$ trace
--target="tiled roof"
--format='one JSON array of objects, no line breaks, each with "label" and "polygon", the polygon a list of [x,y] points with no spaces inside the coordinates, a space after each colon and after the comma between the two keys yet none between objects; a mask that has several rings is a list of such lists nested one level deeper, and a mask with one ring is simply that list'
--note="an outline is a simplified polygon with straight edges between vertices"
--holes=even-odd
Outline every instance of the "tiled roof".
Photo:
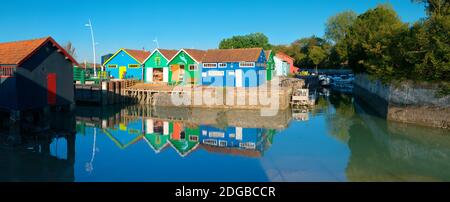
[{"label": "tiled roof", "polygon": [[182,49],[186,52],[198,62],[202,62],[204,60],[202,60],[206,52],[207,51],[195,49]]},{"label": "tiled roof", "polygon": [[176,56],[175,55],[178,51],[179,50],[174,50],[162,49],[158,49],[161,54],[165,56],[164,57],[168,59],[169,61],[172,57]]},{"label": "tiled roof", "polygon": [[253,61],[257,61],[259,56],[260,56],[262,49],[263,48],[246,48],[242,49],[214,49],[208,50],[203,58],[203,62],[231,62],[246,61],[250,62]]},{"label": "tiled roof", "polygon": [[283,57],[289,58],[293,60],[293,58],[286,54],[282,52],[277,52],[276,55],[281,55]]},{"label": "tiled roof", "polygon": [[37,39],[20,41],[12,42],[0,43],[0,64],[20,65],[23,62],[29,57],[36,51],[45,44],[50,41],[52,43],[70,60],[75,64],[77,63],[65,50],[50,37],[42,38]]},{"label": "tiled roof", "polygon": [[125,49],[125,51],[141,63],[145,62],[145,61],[151,53],[148,51],[143,50],[139,50]]},{"label": "tiled roof", "polygon": [[268,50],[264,51],[266,59],[268,59],[272,51],[273,50]]}]

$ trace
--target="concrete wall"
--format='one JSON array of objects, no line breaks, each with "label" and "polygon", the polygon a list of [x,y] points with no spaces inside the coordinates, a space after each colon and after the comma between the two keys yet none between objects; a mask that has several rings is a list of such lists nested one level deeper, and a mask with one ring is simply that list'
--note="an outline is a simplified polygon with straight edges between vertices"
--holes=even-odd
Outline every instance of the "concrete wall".
[{"label": "concrete wall", "polygon": [[412,123],[427,126],[446,128],[450,128],[450,96],[446,96],[441,98],[435,96],[438,90],[437,85],[429,84],[415,84],[412,82],[403,82],[399,84],[392,84],[386,85],[377,80],[370,80],[367,74],[359,74],[355,76],[354,85],[355,83],[354,94],[371,106],[378,114],[390,120],[408,123]]}]

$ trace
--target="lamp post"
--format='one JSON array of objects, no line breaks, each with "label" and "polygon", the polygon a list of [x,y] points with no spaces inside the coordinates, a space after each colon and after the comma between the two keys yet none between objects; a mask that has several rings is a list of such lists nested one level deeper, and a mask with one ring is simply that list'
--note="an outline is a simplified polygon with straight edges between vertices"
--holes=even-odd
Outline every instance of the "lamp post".
[{"label": "lamp post", "polygon": [[92,45],[93,49],[94,65],[93,63],[94,71],[94,77],[97,77],[96,64],[96,52],[95,47],[96,45],[94,37],[93,27],[90,19],[89,18],[89,23],[87,24],[85,24],[85,26],[90,28],[91,33]]},{"label": "lamp post", "polygon": [[152,41],[155,42],[158,49],[159,49],[159,44],[157,38],[156,38]]}]

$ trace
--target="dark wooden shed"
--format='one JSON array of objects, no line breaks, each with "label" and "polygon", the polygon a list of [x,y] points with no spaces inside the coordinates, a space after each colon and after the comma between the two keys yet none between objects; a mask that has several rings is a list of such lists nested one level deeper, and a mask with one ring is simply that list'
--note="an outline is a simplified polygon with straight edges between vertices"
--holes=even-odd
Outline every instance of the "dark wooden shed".
[{"label": "dark wooden shed", "polygon": [[0,43],[0,110],[7,111],[22,111],[27,110],[42,109],[49,106],[67,106],[74,103],[73,72],[73,66],[78,64],[74,58],[69,54],[51,37],[47,37],[33,40]]}]

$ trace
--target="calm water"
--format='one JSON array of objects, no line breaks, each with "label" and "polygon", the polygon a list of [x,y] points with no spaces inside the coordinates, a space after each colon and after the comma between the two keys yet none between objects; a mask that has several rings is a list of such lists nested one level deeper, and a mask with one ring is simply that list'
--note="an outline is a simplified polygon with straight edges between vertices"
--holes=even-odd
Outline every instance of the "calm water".
[{"label": "calm water", "polygon": [[[311,110],[282,111],[275,117],[260,117],[257,111],[233,110],[199,110],[160,108],[153,108],[142,106],[114,107],[105,108],[85,107],[78,108],[74,116],[60,116],[54,120],[60,129],[49,134],[33,135],[21,134],[20,145],[10,146],[11,137],[4,133],[0,150],[0,181],[7,181],[189,181],[450,181],[450,131],[440,130],[388,122],[372,115],[369,109],[357,101],[350,95],[332,93],[328,96],[320,96],[316,108]],[[65,128],[71,128],[76,135],[70,138],[64,138]]]}]

